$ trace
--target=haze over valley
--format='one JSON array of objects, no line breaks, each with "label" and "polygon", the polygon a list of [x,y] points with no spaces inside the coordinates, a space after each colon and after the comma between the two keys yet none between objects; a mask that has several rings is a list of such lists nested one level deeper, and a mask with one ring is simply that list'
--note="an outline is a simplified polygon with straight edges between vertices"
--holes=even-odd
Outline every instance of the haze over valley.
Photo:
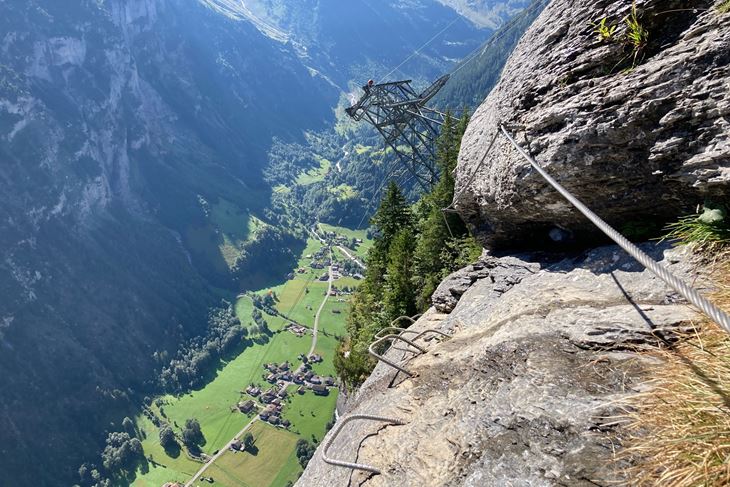
[{"label": "haze over valley", "polygon": [[[210,455],[224,447],[250,418],[241,413],[233,419],[231,408],[249,399],[242,391],[260,380],[265,363],[290,361],[296,370],[298,355],[321,354],[325,360],[313,370],[323,377],[336,377],[333,361],[349,308],[349,297],[361,278],[370,235],[366,230],[378,187],[394,159],[372,129],[352,124],[343,113],[368,79],[412,79],[420,88],[446,73],[485,42],[497,28],[529,4],[527,0],[464,2],[445,0],[252,0],[75,0],[0,0],[0,356],[0,452],[3,468],[1,485],[150,485],[189,480],[200,459],[188,458],[188,448],[169,456],[160,446],[161,421],[168,423],[181,444],[186,420],[194,418],[202,425],[201,453]],[[269,439],[288,453],[258,485],[284,486],[302,471],[293,449],[297,439],[320,441],[333,414],[337,389],[323,399],[309,391],[290,406],[293,427]],[[443,101],[457,112],[487,93],[455,93]],[[323,333],[314,341],[315,317],[321,304]],[[397,174],[412,198],[418,192],[403,172]],[[294,414],[317,418],[297,423]],[[287,327],[302,324],[301,337]],[[262,440],[259,447],[264,454],[271,446]]]}]

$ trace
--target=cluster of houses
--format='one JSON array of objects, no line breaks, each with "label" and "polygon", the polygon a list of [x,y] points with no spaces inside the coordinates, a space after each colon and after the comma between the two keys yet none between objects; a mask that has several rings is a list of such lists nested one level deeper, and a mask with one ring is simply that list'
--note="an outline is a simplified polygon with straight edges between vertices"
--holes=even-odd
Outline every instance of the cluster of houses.
[{"label": "cluster of houses", "polygon": [[352,294],[352,291],[348,288],[347,290],[343,289],[340,289],[336,286],[332,286],[332,288],[329,294],[332,297],[347,296]]},{"label": "cluster of houses", "polygon": [[294,324],[295,323],[290,323],[285,329],[292,333],[298,337],[300,338],[309,333],[309,329],[300,325]]},{"label": "cluster of houses", "polygon": [[[307,389],[318,395],[329,395],[329,387],[335,386],[335,379],[331,377],[320,377],[311,370],[311,364],[324,361],[321,355],[313,354],[307,357],[302,354],[298,358],[303,361],[296,371],[291,371],[291,364],[287,361],[280,364],[272,363],[263,364],[268,374],[263,375],[264,379],[273,386],[267,390],[262,390],[259,386],[251,385],[244,392],[257,399],[265,407],[259,414],[260,419],[274,425],[279,425],[285,428],[290,426],[289,421],[281,417],[283,405],[288,396],[287,387],[291,384],[298,385],[297,394],[304,394]],[[236,407],[241,413],[248,414],[258,409],[257,403],[253,400],[240,401]]]},{"label": "cluster of houses", "polygon": [[[357,238],[351,240],[344,236],[340,235],[335,232],[329,232],[325,231],[323,233],[326,240],[331,243],[345,247],[351,248],[358,245],[362,244],[364,240]],[[353,247],[353,243],[355,244]]]},{"label": "cluster of houses", "polygon": [[309,254],[304,257],[308,259],[312,259],[309,265],[310,268],[315,269],[323,269],[331,264],[329,257],[329,247],[323,246],[314,254]]},{"label": "cluster of houses", "polygon": [[[265,407],[259,414],[260,419],[268,422],[273,425],[281,425],[285,427],[289,426],[288,420],[282,419],[281,414],[283,403],[287,396],[286,387],[279,388],[274,387],[263,392],[258,386],[252,385],[246,389],[246,393],[257,398]],[[252,400],[239,402],[238,408],[242,413],[247,414],[257,408],[256,403]]]}]

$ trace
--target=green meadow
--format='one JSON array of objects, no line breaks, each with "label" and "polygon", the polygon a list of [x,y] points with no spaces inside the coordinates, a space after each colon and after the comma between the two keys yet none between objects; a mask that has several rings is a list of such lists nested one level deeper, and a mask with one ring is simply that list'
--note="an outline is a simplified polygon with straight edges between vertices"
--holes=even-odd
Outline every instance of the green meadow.
[{"label": "green meadow", "polygon": [[295,182],[299,185],[304,186],[312,184],[323,180],[330,170],[332,162],[324,158],[318,157],[319,167],[309,169],[299,174]]},{"label": "green meadow", "polygon": [[299,436],[295,434],[257,420],[249,430],[255,438],[254,453],[248,452],[226,452],[207,470],[204,476],[214,478],[214,484],[202,483],[200,485],[210,485],[224,487],[258,487],[281,486],[286,485],[287,481],[295,482],[301,469],[295,454],[295,447]]},{"label": "green meadow", "polygon": [[[243,392],[249,384],[271,387],[264,379],[263,363],[288,361],[297,367],[299,354],[307,353],[311,345],[311,335],[297,337],[283,328],[290,322],[284,318],[263,313],[272,333],[267,343],[248,343],[241,353],[221,363],[213,378],[205,387],[179,396],[165,395],[154,399],[150,410],[180,434],[186,419],[196,418],[200,423],[206,442],[202,447],[203,452],[210,455],[222,448],[255,417],[255,413],[244,415],[233,408],[239,401],[251,398]],[[326,425],[333,417],[337,396],[336,388],[326,396],[316,396],[310,391],[298,395],[295,387],[290,387],[282,416],[292,422],[289,431],[255,420],[250,429],[256,439],[256,453],[225,452],[203,475],[215,479],[213,484],[201,481],[200,485],[224,486],[283,487],[289,481],[295,481],[301,470],[294,452],[297,439],[301,438],[320,441],[325,433]],[[262,295],[272,291],[276,293],[278,311],[309,327],[313,327],[315,314],[325,296],[327,284],[316,279],[327,270],[310,270],[307,255],[313,255],[322,247],[319,241],[310,238],[297,266],[308,270],[302,274],[294,272],[294,277],[280,285],[258,291]],[[135,419],[148,463],[138,471],[133,485],[137,487],[159,487],[169,481],[186,482],[203,464],[187,457],[185,451],[168,453],[159,445],[159,431],[147,417],[141,415]],[[312,365],[318,375],[335,375],[333,359],[338,343],[335,337],[344,335],[350,296],[328,298],[320,319],[320,331],[315,352],[323,356],[324,362]],[[240,296],[235,303],[236,314],[244,325],[250,323],[253,304],[249,296]],[[216,210],[219,214],[216,218],[220,228],[227,228],[226,217],[237,210],[224,204]],[[352,285],[358,281],[347,278],[335,282],[336,286]],[[244,238],[243,233],[227,232],[235,238]]]},{"label": "green meadow", "polygon": [[231,269],[241,252],[242,245],[254,238],[257,232],[267,224],[252,215],[249,211],[224,198],[218,198],[217,201],[206,202],[206,219],[203,224],[190,226],[185,230],[183,237],[188,248],[197,256],[205,261],[218,272],[224,273]]}]

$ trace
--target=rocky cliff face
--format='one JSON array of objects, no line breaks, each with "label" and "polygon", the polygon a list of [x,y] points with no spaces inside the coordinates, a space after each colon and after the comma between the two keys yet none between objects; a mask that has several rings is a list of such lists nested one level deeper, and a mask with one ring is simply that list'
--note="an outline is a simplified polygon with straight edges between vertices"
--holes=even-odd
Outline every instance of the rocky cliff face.
[{"label": "rocky cliff face", "polygon": [[[410,379],[381,362],[349,405],[346,413],[371,414],[400,418],[406,425],[391,426],[370,422],[357,422],[347,425],[329,452],[335,458],[369,464],[383,471],[382,475],[372,476],[323,463],[320,448],[297,485],[306,486],[348,485],[353,486],[480,486],[615,485],[627,482],[613,456],[621,448],[617,417],[621,400],[640,389],[647,360],[635,352],[671,342],[679,331],[686,331],[697,315],[659,280],[639,266],[613,245],[553,263],[526,255],[501,258],[484,257],[477,265],[481,273],[475,276],[473,267],[462,272],[476,277],[448,316],[432,309],[412,326],[415,331],[435,328],[452,336],[447,340],[419,341],[428,351],[418,356],[393,349],[387,353],[392,360],[400,360],[415,376]],[[691,279],[690,266],[681,252],[651,245],[644,248],[678,274]],[[446,283],[434,298],[450,291]]]},{"label": "rocky cliff face", "polygon": [[[665,221],[692,210],[704,200],[727,197],[730,177],[730,15],[718,12],[719,2],[707,1],[636,1],[639,20],[648,32],[648,43],[636,53],[623,41],[628,26],[622,19],[630,13],[631,1],[599,1],[553,0],[525,34],[504,69],[500,82],[475,113],[463,142],[457,174],[457,207],[486,247],[498,248],[522,246],[542,247],[554,239],[585,241],[598,237],[591,225],[540,178],[502,136],[487,154],[488,145],[500,123],[507,124],[520,142],[557,180],[611,224],[626,231],[661,225]],[[604,18],[618,28],[611,38],[599,41],[592,23]]]},{"label": "rocky cliff face", "polygon": [[[343,414],[370,414],[400,419],[402,426],[363,421],[347,424],[330,449],[331,457],[372,465],[383,473],[375,475],[326,464],[319,449],[297,485],[400,486],[609,486],[629,483],[616,452],[621,452],[621,402],[646,387],[648,359],[641,351],[667,345],[689,330],[698,316],[680,297],[615,246],[600,247],[567,256],[543,251],[554,239],[585,245],[598,238],[594,229],[533,171],[503,137],[487,152],[499,123],[506,123],[532,155],[560,182],[616,227],[626,231],[676,217],[707,198],[726,198],[730,173],[728,146],[730,16],[715,9],[720,2],[636,1],[640,20],[649,33],[649,42],[636,54],[623,42],[631,1],[553,0],[523,37],[504,70],[500,82],[474,115],[464,138],[457,173],[456,206],[486,247],[501,250],[502,258],[486,252],[481,260],[447,277],[433,296],[434,307],[413,325],[415,332],[435,327],[451,338],[428,337],[418,343],[427,350],[423,355],[394,346],[386,354],[414,374],[409,377],[380,362]],[[706,293],[705,282],[685,251],[646,243],[643,250]],[[591,22],[604,18],[618,27],[612,39],[598,41]],[[540,253],[517,253],[524,247],[539,248]]]}]

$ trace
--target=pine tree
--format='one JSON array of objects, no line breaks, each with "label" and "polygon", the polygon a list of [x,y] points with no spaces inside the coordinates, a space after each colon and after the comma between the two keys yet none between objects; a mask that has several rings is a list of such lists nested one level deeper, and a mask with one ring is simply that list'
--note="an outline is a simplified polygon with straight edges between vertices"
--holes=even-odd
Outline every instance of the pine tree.
[{"label": "pine tree", "polygon": [[452,212],[444,211],[453,201],[455,182],[453,176],[453,172],[458,162],[458,155],[462,138],[469,119],[466,113],[457,123],[448,112],[437,143],[437,164],[441,173],[440,180],[431,192],[421,199],[419,211],[420,216],[420,233],[414,257],[413,286],[419,290],[416,302],[418,310],[426,310],[430,304],[430,297],[445,275],[477,257],[481,250],[469,236],[467,229],[459,217]]},{"label": "pine tree", "polygon": [[[391,181],[385,191],[379,207],[371,221],[373,228],[375,242],[368,254],[366,275],[351,303],[351,311],[348,319],[347,330],[350,338],[340,346],[335,362],[339,374],[347,384],[358,384],[367,376],[373,365],[367,349],[377,331],[388,325],[391,319],[399,315],[399,309],[408,312],[415,308],[412,292],[408,284],[413,248],[413,215],[405,197],[396,184]],[[407,245],[405,236],[399,236],[404,232],[409,235]]]},{"label": "pine tree", "polygon": [[391,180],[386,189],[379,207],[371,221],[374,230],[375,242],[368,255],[366,276],[362,285],[364,292],[373,296],[377,302],[382,299],[382,293],[391,242],[398,232],[405,228],[413,228],[413,216],[405,197],[395,182]]},{"label": "pine tree", "polygon": [[454,192],[453,172],[457,164],[461,140],[468,122],[466,114],[458,122],[448,113],[437,143],[437,164],[442,177],[431,192],[423,196],[415,208],[415,212],[411,210],[403,194],[394,182],[390,182],[383,196],[380,206],[371,220],[375,242],[368,254],[366,277],[352,300],[347,327],[349,337],[341,343],[335,361],[336,368],[346,385],[356,385],[366,378],[374,363],[368,354],[368,346],[372,343],[374,335],[398,316],[415,314],[419,310],[428,308],[433,291],[445,275],[475,259],[481,251],[461,220],[456,214],[441,211],[452,203]]},{"label": "pine tree", "polygon": [[398,233],[392,241],[388,255],[387,272],[385,278],[383,305],[387,323],[400,316],[405,315],[411,316],[416,313],[414,286],[411,282],[413,266],[413,255],[415,244],[414,232],[409,228],[405,228]]}]

